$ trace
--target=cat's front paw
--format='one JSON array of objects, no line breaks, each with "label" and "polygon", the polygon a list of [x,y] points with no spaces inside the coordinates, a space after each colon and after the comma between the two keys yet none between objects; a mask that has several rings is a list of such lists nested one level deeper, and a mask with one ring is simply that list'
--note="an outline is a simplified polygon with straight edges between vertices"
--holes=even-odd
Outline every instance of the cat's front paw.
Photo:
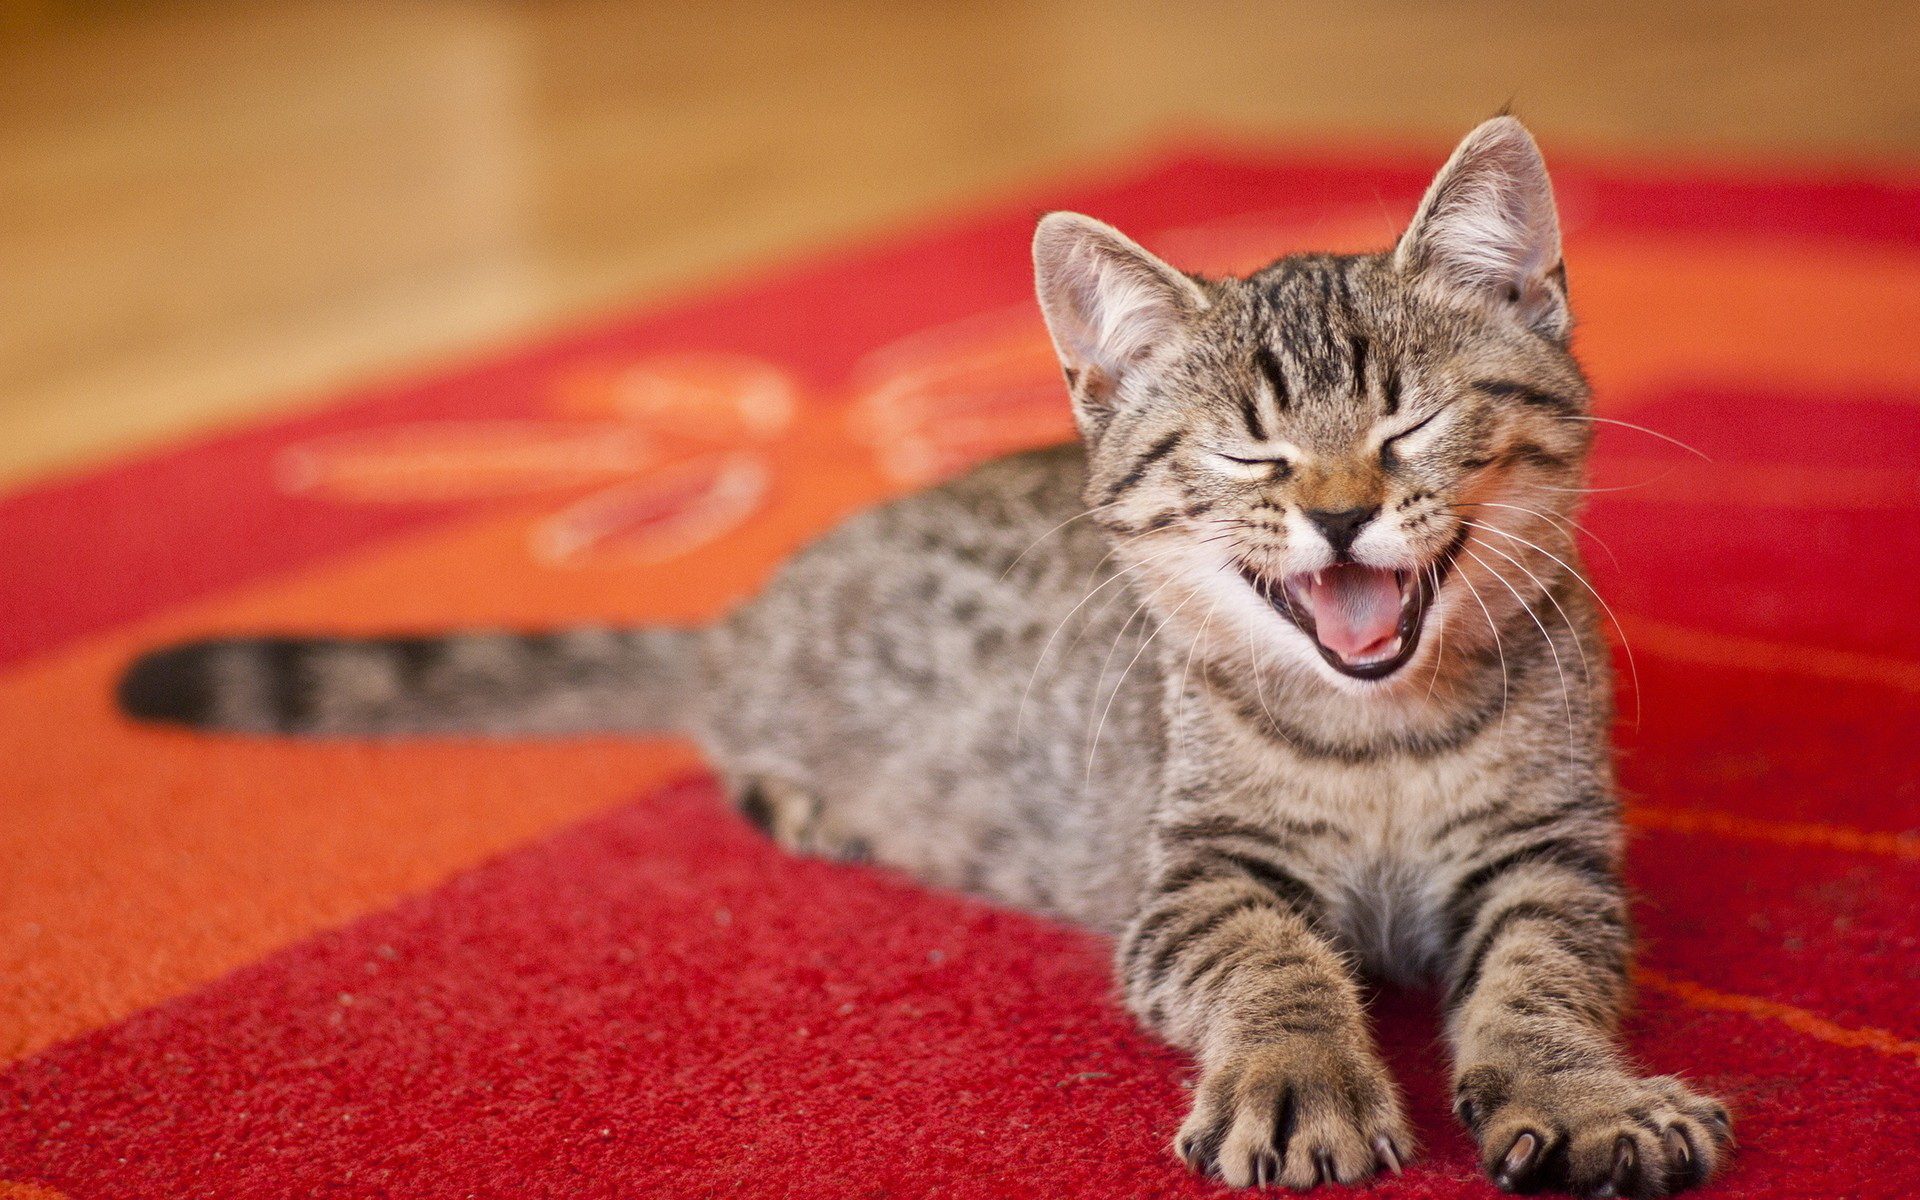
[{"label": "cat's front paw", "polygon": [[1321,1044],[1250,1047],[1202,1074],[1193,1108],[1175,1141],[1175,1150],[1193,1170],[1237,1186],[1281,1185],[1301,1190],[1325,1182],[1353,1183],[1384,1169],[1398,1173],[1413,1147],[1396,1092],[1385,1069],[1369,1048],[1331,1050]]},{"label": "cat's front paw", "polygon": [[1482,1066],[1465,1071],[1456,1092],[1456,1111],[1480,1141],[1483,1169],[1505,1191],[1565,1190],[1592,1197],[1650,1197],[1679,1191],[1705,1181],[1724,1163],[1732,1148],[1731,1121],[1726,1107],[1714,1098],[1697,1095],[1674,1077],[1638,1078],[1610,1069],[1578,1070],[1549,1074]]}]

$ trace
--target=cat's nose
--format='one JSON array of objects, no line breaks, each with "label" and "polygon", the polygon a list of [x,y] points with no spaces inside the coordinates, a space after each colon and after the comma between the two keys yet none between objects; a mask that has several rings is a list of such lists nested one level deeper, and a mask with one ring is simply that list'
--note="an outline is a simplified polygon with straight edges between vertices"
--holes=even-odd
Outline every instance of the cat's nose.
[{"label": "cat's nose", "polygon": [[1304,514],[1326,539],[1338,559],[1346,557],[1352,544],[1366,524],[1379,514],[1379,505],[1367,507],[1355,507],[1335,510],[1325,509],[1306,509]]}]

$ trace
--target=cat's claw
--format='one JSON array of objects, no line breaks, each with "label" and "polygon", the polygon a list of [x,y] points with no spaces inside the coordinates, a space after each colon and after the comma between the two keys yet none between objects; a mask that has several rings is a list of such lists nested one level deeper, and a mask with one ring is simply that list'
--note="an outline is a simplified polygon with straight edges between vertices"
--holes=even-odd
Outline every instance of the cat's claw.
[{"label": "cat's claw", "polygon": [[1639,1189],[1641,1173],[1633,1139],[1623,1135],[1616,1140],[1611,1175],[1595,1192],[1596,1197],[1607,1198],[1636,1195]]},{"label": "cat's claw", "polygon": [[1174,1146],[1178,1154],[1196,1173],[1221,1179],[1234,1186],[1312,1188],[1326,1183],[1355,1183],[1381,1171],[1400,1172],[1410,1143],[1390,1080],[1372,1055],[1357,1051],[1347,1055],[1307,1054],[1267,1045],[1205,1073],[1196,1092],[1195,1106]]},{"label": "cat's claw", "polygon": [[1526,1130],[1518,1135],[1503,1158],[1494,1178],[1496,1185],[1504,1190],[1513,1191],[1526,1183],[1536,1163],[1542,1140],[1537,1134]]},{"label": "cat's claw", "polygon": [[1377,1160],[1382,1168],[1395,1175],[1402,1174],[1403,1168],[1401,1157],[1392,1139],[1384,1134],[1375,1139],[1374,1147]]},{"label": "cat's claw", "polygon": [[1699,1157],[1694,1151],[1692,1143],[1683,1127],[1675,1126],[1664,1131],[1662,1140],[1674,1181],[1680,1187],[1691,1186],[1700,1181],[1697,1177],[1697,1165]]},{"label": "cat's claw", "polygon": [[1280,1158],[1271,1151],[1262,1151],[1255,1155],[1254,1166],[1254,1182],[1257,1187],[1265,1188],[1279,1182],[1281,1167]]},{"label": "cat's claw", "polygon": [[1315,1165],[1317,1183],[1330,1183],[1336,1181],[1337,1175],[1331,1153],[1323,1148],[1316,1148],[1312,1153],[1312,1158]]},{"label": "cat's claw", "polygon": [[1457,1109],[1482,1142],[1486,1173],[1505,1192],[1562,1189],[1595,1198],[1660,1196],[1693,1187],[1712,1175],[1731,1149],[1731,1126],[1723,1106],[1670,1078],[1638,1080],[1624,1075],[1581,1078],[1577,1083],[1554,1077],[1512,1078],[1501,1073],[1469,1072]]}]

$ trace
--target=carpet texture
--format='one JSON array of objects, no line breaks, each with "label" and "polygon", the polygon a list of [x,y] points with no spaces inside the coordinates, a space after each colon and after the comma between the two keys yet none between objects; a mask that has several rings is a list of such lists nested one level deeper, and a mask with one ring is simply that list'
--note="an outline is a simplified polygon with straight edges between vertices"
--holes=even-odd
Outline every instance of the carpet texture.
[{"label": "carpet texture", "polygon": [[[1187,1064],[1136,1031],[1114,1003],[1100,939],[868,870],[790,859],[725,810],[688,747],[674,743],[298,745],[133,728],[110,710],[110,681],[132,653],[166,639],[252,628],[354,631],[707,618],[748,592],[793,548],[852,509],[1070,430],[1058,377],[1028,295],[1026,240],[1037,212],[1067,205],[1107,218],[1190,270],[1241,270],[1289,249],[1376,247],[1404,220],[1439,155],[1186,145],[1121,163],[859,247],[783,265],[675,307],[520,347],[446,375],[370,387],[277,419],[0,498],[0,1197],[1202,1196],[1167,1149],[1184,1111]],[[1644,954],[1631,1045],[1652,1066],[1686,1074],[1735,1106],[1743,1147],[1711,1196],[1910,1196],[1920,1127],[1920,529],[1920,177],[1576,158],[1556,162],[1584,361],[1605,425],[1586,522],[1594,579],[1618,616],[1622,754]],[[1420,1163],[1370,1193],[1433,1199],[1493,1195],[1448,1117],[1432,995],[1386,991],[1371,1006],[1426,1148]]]}]

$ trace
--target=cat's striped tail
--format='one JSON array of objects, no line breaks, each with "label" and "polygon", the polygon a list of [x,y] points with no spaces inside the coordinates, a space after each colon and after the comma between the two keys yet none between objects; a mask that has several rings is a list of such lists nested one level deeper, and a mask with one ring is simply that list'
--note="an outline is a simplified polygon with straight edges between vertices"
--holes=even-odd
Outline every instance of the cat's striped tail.
[{"label": "cat's striped tail", "polygon": [[695,727],[706,681],[700,631],[574,629],[549,633],[463,632],[443,636],[365,639],[256,638],[194,642],[154,651],[134,661],[118,685],[120,707],[135,719],[249,733],[352,737],[428,735],[509,736],[692,731]]}]

